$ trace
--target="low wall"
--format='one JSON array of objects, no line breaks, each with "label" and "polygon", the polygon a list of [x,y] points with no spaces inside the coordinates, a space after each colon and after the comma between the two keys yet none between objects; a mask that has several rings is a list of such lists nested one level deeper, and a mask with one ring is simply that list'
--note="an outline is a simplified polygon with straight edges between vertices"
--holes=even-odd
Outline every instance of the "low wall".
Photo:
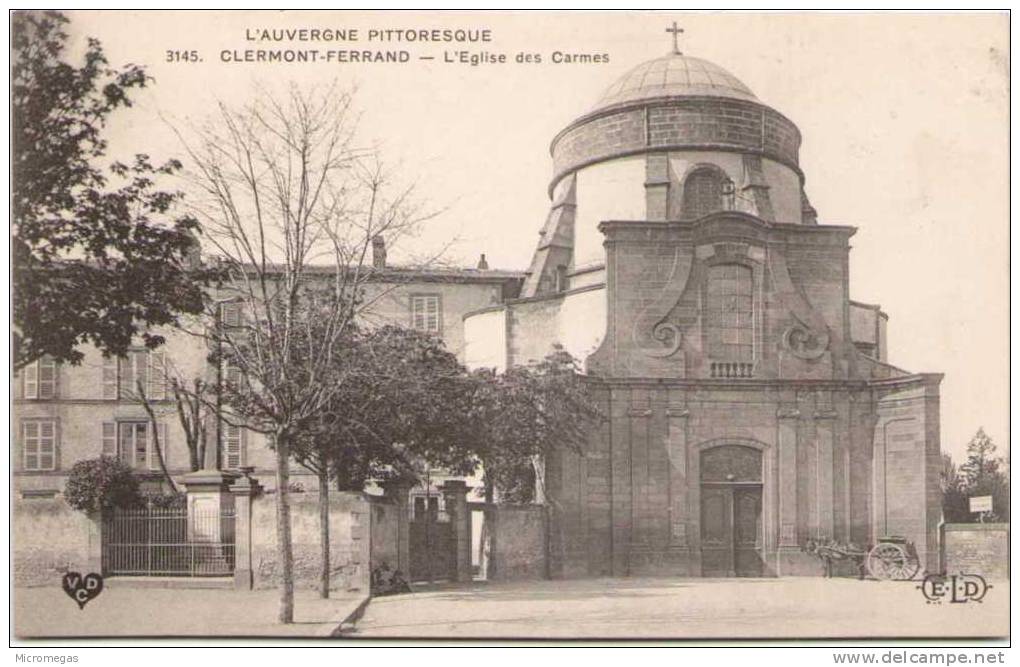
[{"label": "low wall", "polygon": [[48,586],[59,585],[61,575],[67,571],[77,571],[83,574],[100,570],[100,523],[71,508],[59,495],[54,498],[13,499],[11,520],[13,544],[13,584],[21,586]]},{"label": "low wall", "polygon": [[[361,493],[333,491],[330,496],[331,590],[369,591],[370,505]],[[320,568],[320,550],[318,504],[318,493],[290,493],[292,537],[295,586],[301,588],[318,588]],[[255,588],[270,588],[279,585],[280,570],[276,538],[276,495],[270,493],[262,495],[252,501],[252,567]]]},{"label": "low wall", "polygon": [[489,579],[496,581],[542,579],[547,577],[546,554],[546,521],[545,506],[527,506],[495,505],[486,510],[486,519],[492,521],[493,535]]},{"label": "low wall", "polygon": [[943,569],[948,574],[964,573],[969,574],[978,574],[988,579],[1009,579],[1009,523],[964,523],[962,524],[945,524],[943,543]]},{"label": "low wall", "polygon": [[385,565],[392,570],[399,570],[399,520],[396,512],[407,510],[394,503],[380,498],[370,498],[371,516],[371,562],[373,568]]}]

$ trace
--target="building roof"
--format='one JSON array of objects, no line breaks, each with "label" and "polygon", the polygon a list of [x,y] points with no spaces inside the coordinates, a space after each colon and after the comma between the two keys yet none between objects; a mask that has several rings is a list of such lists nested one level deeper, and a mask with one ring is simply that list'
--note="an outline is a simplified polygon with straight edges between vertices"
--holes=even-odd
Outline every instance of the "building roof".
[{"label": "building roof", "polygon": [[718,65],[703,59],[674,53],[639,64],[614,82],[603,94],[595,108],[599,109],[642,100],[665,97],[684,96],[706,96],[732,98],[750,101],[758,101],[753,92],[742,82]]}]

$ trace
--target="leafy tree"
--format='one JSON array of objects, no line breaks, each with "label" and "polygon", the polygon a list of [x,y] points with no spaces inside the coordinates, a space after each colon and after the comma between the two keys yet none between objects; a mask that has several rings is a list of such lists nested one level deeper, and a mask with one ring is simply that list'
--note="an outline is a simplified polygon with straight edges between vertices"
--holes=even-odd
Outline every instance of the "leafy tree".
[{"label": "leafy tree", "polygon": [[106,457],[78,461],[72,467],[65,485],[64,496],[71,508],[87,513],[94,513],[113,508],[133,508],[142,505],[139,481],[129,466],[117,459]]},{"label": "leafy tree", "polygon": [[1009,520],[1009,481],[1006,460],[996,455],[997,447],[981,427],[967,445],[967,459],[959,468],[967,497],[990,495],[993,499],[993,517],[1005,521]]},{"label": "leafy tree", "polygon": [[295,444],[342,388],[336,378],[336,352],[371,299],[364,299],[365,285],[376,278],[372,267],[365,262],[374,238],[382,234],[393,244],[431,216],[413,199],[414,187],[399,187],[377,156],[354,146],[353,93],[335,87],[305,91],[294,85],[284,97],[260,90],[250,103],[235,107],[221,104],[215,117],[187,131],[177,130],[195,170],[187,174],[196,194],[188,200],[222,269],[221,309],[229,303],[237,316],[227,322],[212,311],[196,335],[204,337],[220,361],[235,369],[241,380],[224,388],[222,417],[266,436],[275,454],[276,541],[281,572],[279,622],[293,623],[294,586],[290,507],[290,468]]},{"label": "leafy tree", "polygon": [[84,357],[76,347],[89,341],[108,353],[121,356],[139,335],[150,348],[160,345],[164,339],[149,328],[174,323],[178,313],[199,313],[203,300],[202,282],[211,274],[189,268],[188,255],[196,250],[197,220],[188,216],[172,218],[170,212],[181,195],[157,189],[155,181],[180,169],[176,160],[155,166],[147,155],[137,154],[130,163],[114,162],[103,170],[96,163],[106,155],[105,125],[116,108],[131,106],[130,94],[151,82],[142,67],[132,64],[118,70],[110,67],[99,41],[90,38],[80,67],[64,61],[67,36],[63,29],[68,21],[60,12],[15,12],[12,17],[12,54],[11,91],[13,175],[11,199],[13,283],[14,363],[15,370],[45,355],[76,365]]},{"label": "leafy tree", "polygon": [[940,473],[940,487],[942,492],[943,516],[945,521],[950,523],[967,522],[972,520],[969,510],[968,498],[963,488],[963,482],[950,455],[942,452],[942,469]]},{"label": "leafy tree", "polygon": [[943,513],[946,522],[976,522],[980,518],[971,513],[969,507],[969,498],[977,496],[992,496],[993,505],[992,520],[1009,521],[1009,489],[1008,460],[996,455],[997,450],[994,441],[980,428],[967,445],[967,460],[956,469],[949,455],[943,454],[942,488],[943,494]]},{"label": "leafy tree", "polygon": [[[461,429],[451,398],[459,389],[459,381],[464,372],[456,357],[445,349],[441,340],[430,334],[390,325],[366,331],[354,331],[339,345],[335,355],[335,376],[328,380],[340,388],[305,435],[294,440],[294,459],[317,475],[319,490],[320,541],[322,552],[320,595],[328,598],[330,565],[328,497],[331,477],[340,489],[362,490],[367,479],[416,478],[416,467],[420,461],[451,463]],[[461,468],[466,461],[457,461]]]},{"label": "leafy tree", "polygon": [[491,502],[497,490],[502,500],[524,503],[534,501],[536,491],[544,491],[544,460],[560,447],[579,452],[590,429],[602,416],[573,357],[560,346],[538,363],[510,368],[502,374],[483,369],[474,373],[475,388],[469,403],[468,421],[471,425],[472,439],[484,471],[486,501]]}]

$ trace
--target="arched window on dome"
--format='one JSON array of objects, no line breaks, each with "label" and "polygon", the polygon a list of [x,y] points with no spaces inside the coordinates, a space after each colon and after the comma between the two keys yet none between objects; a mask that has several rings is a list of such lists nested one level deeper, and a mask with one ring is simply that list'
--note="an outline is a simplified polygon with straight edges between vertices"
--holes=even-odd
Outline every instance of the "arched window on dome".
[{"label": "arched window on dome", "polygon": [[684,182],[682,204],[682,217],[690,219],[699,218],[712,213],[732,208],[733,184],[722,171],[716,168],[706,166],[697,168],[688,175]]}]

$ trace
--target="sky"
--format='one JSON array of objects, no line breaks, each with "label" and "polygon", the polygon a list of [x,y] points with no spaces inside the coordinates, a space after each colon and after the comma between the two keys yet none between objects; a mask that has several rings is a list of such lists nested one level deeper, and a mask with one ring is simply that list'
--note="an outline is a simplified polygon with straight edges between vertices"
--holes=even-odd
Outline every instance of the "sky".
[{"label": "sky", "polygon": [[[549,205],[547,188],[552,169],[548,146],[556,133],[593,105],[605,88],[636,64],[669,52],[673,38],[664,31],[675,20],[682,29],[681,51],[719,64],[749,86],[759,99],[795,121],[803,136],[800,158],[808,194],[822,224],[855,225],[850,264],[851,299],[880,304],[889,315],[889,361],[914,372],[942,372],[942,447],[960,461],[971,435],[982,425],[1004,453],[1008,449],[1009,73],[1008,16],[1004,13],[856,13],[618,12],[526,13],[106,11],[70,13],[71,53],[80,53],[87,35],[101,40],[112,65],[143,64],[155,82],[135,97],[135,107],[118,112],[108,127],[111,159],[145,151],[159,159],[183,153],[169,126],[206,119],[218,101],[238,105],[252,98],[256,86],[328,84],[356,85],[362,132],[441,214],[433,220],[409,252],[422,255],[449,244],[448,260],[472,266],[484,251],[492,268],[526,269]],[[224,62],[251,49],[408,51],[409,63],[286,63]],[[368,40],[370,30],[489,30],[490,42],[458,44]],[[260,29],[358,30],[357,41],[251,41]],[[608,63],[553,63],[553,53],[608,55]],[[506,56],[507,63],[459,63],[460,52]],[[540,54],[542,63],[517,63],[517,54]],[[197,51],[199,62],[168,53]]]}]

